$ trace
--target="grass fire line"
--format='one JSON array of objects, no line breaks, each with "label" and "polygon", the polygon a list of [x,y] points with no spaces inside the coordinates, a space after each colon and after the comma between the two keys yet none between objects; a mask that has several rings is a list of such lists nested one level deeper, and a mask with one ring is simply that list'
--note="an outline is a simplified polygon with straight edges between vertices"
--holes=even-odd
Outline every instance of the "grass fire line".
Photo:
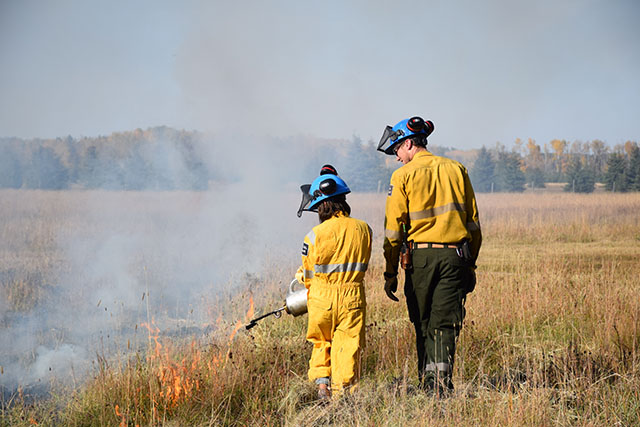
[{"label": "grass fire line", "polygon": [[[154,380],[152,385],[150,384],[149,393],[152,404],[152,420],[160,419],[156,408],[162,408],[164,412],[170,414],[177,409],[180,404],[187,401],[193,397],[194,393],[200,390],[202,381],[201,374],[202,363],[206,362],[207,372],[215,375],[230,358],[231,348],[234,337],[242,326],[242,322],[238,321],[229,336],[227,348],[208,355],[208,359],[196,344],[195,340],[191,341],[190,348],[186,355],[176,361],[171,357],[171,343],[162,344],[160,338],[161,331],[152,319],[150,323],[141,323],[142,328],[147,329],[150,351],[147,356],[151,376]],[[121,419],[120,425],[127,425],[127,414],[117,403],[114,407],[116,416]],[[253,298],[250,298],[250,306],[245,317],[248,319],[254,315],[254,305]]]}]

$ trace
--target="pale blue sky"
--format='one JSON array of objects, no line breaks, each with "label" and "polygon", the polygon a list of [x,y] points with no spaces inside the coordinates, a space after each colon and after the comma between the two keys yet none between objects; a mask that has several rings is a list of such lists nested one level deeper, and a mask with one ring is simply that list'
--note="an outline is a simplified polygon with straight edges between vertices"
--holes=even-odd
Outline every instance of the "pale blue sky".
[{"label": "pale blue sky", "polygon": [[446,1],[209,1],[162,1],[0,0],[0,136],[36,137],[91,136],[160,125],[218,133],[285,136],[304,134],[322,137],[378,139],[384,127],[415,114],[433,120],[437,128],[429,143],[462,148],[493,146],[497,140],[509,146],[516,138],[534,138],[541,145],[555,138],[583,141],[601,139],[612,145],[640,138],[640,2],[634,0]]}]

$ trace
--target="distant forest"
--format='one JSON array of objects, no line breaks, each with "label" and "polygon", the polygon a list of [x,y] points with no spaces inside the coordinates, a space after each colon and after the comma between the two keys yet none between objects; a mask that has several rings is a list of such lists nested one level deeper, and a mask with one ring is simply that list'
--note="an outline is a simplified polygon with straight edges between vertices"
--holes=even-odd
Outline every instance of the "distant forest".
[{"label": "distant forest", "polygon": [[478,150],[470,170],[471,179],[476,192],[490,192],[494,191],[513,192],[522,192],[526,188],[544,188],[547,182],[565,183],[564,190],[570,192],[590,193],[594,191],[596,182],[603,183],[606,190],[615,192],[640,191],[640,150],[637,142],[629,141],[611,148],[599,140],[569,143],[564,140],[553,140],[542,147],[530,138],[526,143],[518,139],[510,150],[498,143],[494,149],[482,148]]},{"label": "distant forest", "polygon": [[97,137],[41,139],[0,138],[0,188],[61,190],[66,189],[147,190],[163,191],[180,190],[207,190],[211,185],[242,180],[244,175],[260,175],[262,168],[269,170],[269,176],[279,180],[276,184],[295,182],[299,179],[313,180],[323,163],[333,163],[354,191],[377,191],[387,184],[394,165],[372,145],[355,138],[348,140],[326,140],[309,137],[255,139],[249,142],[245,140],[231,141],[192,131],[177,130],[162,126],[144,130],[140,129]]},{"label": "distant forest", "polygon": [[[114,133],[108,136],[73,138],[38,139],[0,138],[0,188],[61,190],[66,189],[149,190],[207,190],[212,183],[241,179],[230,166],[224,166],[224,156],[229,154],[231,143],[216,141],[213,137],[197,132],[162,127]],[[495,147],[467,150],[435,146],[428,147],[433,153],[457,159],[468,168],[476,192],[520,192],[527,188],[543,188],[547,182],[564,182],[566,191],[593,192],[596,182],[602,182],[609,191],[640,191],[640,150],[636,142],[630,141],[612,148],[599,140],[572,143],[562,140],[554,140],[541,146],[531,139],[526,142],[517,139],[509,150],[499,142]],[[272,138],[262,143],[274,149],[269,151],[277,161],[292,163],[290,176],[309,176],[308,170],[318,169],[318,159],[329,159],[354,191],[385,191],[391,174],[399,165],[394,158],[377,152],[373,141],[365,142],[356,137],[349,140],[323,140],[305,137],[282,140]],[[245,154],[259,156],[267,151]]]}]

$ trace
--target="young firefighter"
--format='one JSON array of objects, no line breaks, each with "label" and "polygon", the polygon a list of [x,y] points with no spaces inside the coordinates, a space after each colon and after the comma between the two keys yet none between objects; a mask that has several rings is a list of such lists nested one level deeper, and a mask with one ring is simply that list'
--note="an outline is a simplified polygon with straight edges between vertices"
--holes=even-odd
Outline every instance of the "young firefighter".
[{"label": "young firefighter", "polygon": [[371,253],[372,230],[364,221],[349,217],[351,209],[344,196],[351,191],[332,166],[326,164],[321,171],[321,175],[310,184],[301,186],[303,197],[298,216],[305,210],[318,213],[320,224],[316,226],[305,236],[302,251],[302,265],[295,276],[308,290],[308,321],[307,338],[313,345],[309,366],[308,377],[318,385],[318,398],[324,398],[339,395],[348,387],[354,386],[360,375],[360,354],[365,342],[364,328],[366,306],[364,284],[364,279]]},{"label": "young firefighter", "polygon": [[449,393],[453,388],[451,377],[453,368],[456,342],[464,316],[464,302],[467,294],[473,290],[476,282],[474,270],[482,239],[477,207],[473,189],[465,167],[456,161],[434,155],[426,150],[427,138],[434,129],[433,123],[417,116],[400,121],[393,127],[387,126],[377,149],[395,157],[404,164],[392,174],[386,205],[384,251],[386,263],[385,274],[385,290],[390,299],[396,300],[398,264],[401,251],[408,245],[406,261],[404,290],[410,319],[415,326],[419,381],[422,388],[438,395]]}]

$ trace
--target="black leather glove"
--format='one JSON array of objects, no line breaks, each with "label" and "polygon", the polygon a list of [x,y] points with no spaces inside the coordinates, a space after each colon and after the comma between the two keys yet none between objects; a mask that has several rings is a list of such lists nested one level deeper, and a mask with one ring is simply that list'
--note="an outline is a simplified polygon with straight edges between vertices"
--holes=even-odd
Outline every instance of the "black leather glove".
[{"label": "black leather glove", "polygon": [[397,279],[397,275],[393,275],[391,274],[385,273],[384,277],[385,279],[385,283],[384,288],[385,292],[390,299],[397,302],[400,300],[393,294],[397,291],[398,280]]}]

